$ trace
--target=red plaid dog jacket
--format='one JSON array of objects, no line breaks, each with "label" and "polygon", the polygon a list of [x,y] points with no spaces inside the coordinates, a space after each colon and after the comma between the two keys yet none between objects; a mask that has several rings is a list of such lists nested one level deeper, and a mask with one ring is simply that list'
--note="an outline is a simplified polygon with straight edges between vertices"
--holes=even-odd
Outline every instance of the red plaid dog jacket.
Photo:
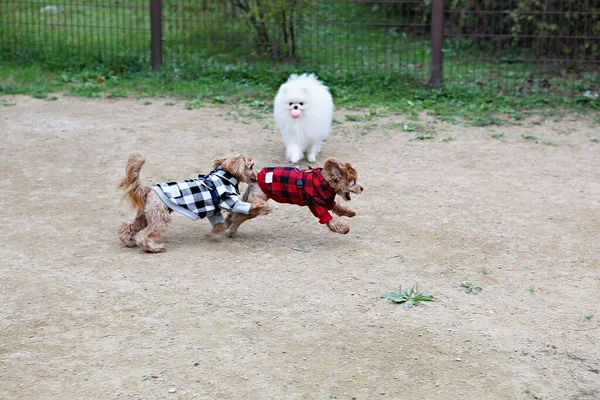
[{"label": "red plaid dog jacket", "polygon": [[266,167],[257,173],[257,177],[258,183],[263,192],[270,198],[280,203],[284,203],[295,204],[301,206],[308,206],[311,212],[318,218],[320,223],[324,224],[330,221],[332,217],[328,211],[332,209],[335,205],[335,191],[324,178],[321,172],[323,168],[317,168],[309,170],[302,170],[292,167]]}]

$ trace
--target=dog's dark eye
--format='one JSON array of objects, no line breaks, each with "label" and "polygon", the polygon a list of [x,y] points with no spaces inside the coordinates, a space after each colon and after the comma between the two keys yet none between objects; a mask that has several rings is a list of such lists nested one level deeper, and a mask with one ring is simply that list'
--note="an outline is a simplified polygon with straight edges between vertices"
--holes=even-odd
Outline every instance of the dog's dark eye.
[{"label": "dog's dark eye", "polygon": [[355,186],[356,182],[355,181],[351,181],[353,182],[350,182],[350,186]]},{"label": "dog's dark eye", "polygon": [[303,102],[298,103],[301,105],[299,106],[303,106]]},{"label": "dog's dark eye", "polygon": [[288,104],[291,106],[294,104],[291,102]]}]

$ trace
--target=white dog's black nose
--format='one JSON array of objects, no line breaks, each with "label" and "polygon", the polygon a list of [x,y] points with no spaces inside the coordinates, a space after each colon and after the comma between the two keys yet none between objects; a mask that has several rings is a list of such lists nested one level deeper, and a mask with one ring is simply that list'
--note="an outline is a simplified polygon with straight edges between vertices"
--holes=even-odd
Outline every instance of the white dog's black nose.
[{"label": "white dog's black nose", "polygon": [[298,105],[294,105],[293,108],[295,110],[297,110],[299,108]]}]

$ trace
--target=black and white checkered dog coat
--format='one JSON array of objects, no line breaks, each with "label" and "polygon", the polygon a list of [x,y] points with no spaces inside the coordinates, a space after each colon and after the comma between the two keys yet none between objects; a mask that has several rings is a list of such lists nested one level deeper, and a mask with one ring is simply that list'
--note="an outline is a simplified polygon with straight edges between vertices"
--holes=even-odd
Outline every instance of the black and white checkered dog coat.
[{"label": "black and white checkered dog coat", "polygon": [[240,196],[237,179],[228,172],[222,169],[215,169],[207,175],[200,175],[195,179],[175,181],[156,184],[153,188],[160,198],[170,209],[186,216],[193,220],[207,217],[212,224],[223,223],[224,219],[220,212],[222,210],[247,214],[250,212],[251,204],[240,200]]}]

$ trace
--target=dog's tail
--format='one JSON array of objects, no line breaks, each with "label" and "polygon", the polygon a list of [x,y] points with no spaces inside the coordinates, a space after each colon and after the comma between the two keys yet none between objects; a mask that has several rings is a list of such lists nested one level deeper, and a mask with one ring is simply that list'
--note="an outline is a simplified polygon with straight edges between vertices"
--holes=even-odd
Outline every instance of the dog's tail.
[{"label": "dog's tail", "polygon": [[144,186],[140,180],[140,171],[146,160],[144,154],[137,152],[130,155],[126,165],[126,175],[120,183],[119,182],[118,188],[124,191],[123,198],[126,198],[137,211],[138,213],[142,213],[145,207],[146,197],[151,189],[151,188]]}]

